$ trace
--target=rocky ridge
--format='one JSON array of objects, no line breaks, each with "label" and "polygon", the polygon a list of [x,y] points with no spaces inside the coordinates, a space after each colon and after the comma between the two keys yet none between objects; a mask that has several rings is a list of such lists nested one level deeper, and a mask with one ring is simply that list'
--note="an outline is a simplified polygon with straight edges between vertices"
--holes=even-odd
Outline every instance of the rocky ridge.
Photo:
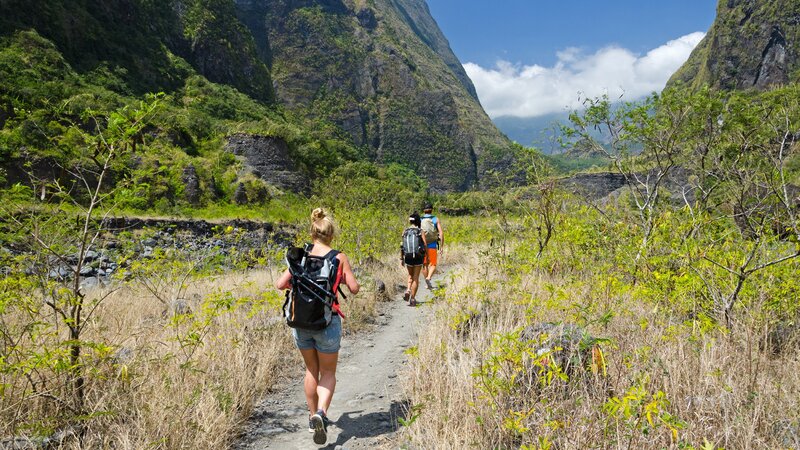
[{"label": "rocky ridge", "polygon": [[435,191],[464,190],[488,182],[487,171],[509,167],[510,142],[496,128],[480,106],[473,86],[432,17],[424,0],[408,0],[342,1],[338,0],[236,0],[239,15],[255,36],[261,53],[270,55],[278,102],[297,113],[331,122],[357,146],[365,150],[367,158],[382,163],[397,162],[411,167],[428,180]]},{"label": "rocky ridge", "polygon": [[761,90],[791,82],[800,81],[800,2],[793,0],[719,0],[716,19],[706,36],[694,50],[686,63],[670,79],[668,86],[683,83],[695,88],[705,85],[726,90],[756,89]]},{"label": "rocky ridge", "polygon": [[[105,219],[101,225],[103,233],[99,243],[84,254],[80,272],[83,286],[87,288],[110,283],[113,278],[130,265],[131,261],[155,258],[160,251],[171,250],[183,252],[195,259],[206,257],[226,267],[232,267],[243,262],[247,263],[251,255],[256,257],[291,245],[298,230],[285,226],[246,220],[235,220],[216,222],[192,219],[150,219],[118,217]],[[62,262],[54,258],[48,266],[46,277],[57,280],[65,280],[74,278],[80,255],[65,255]],[[0,252],[11,254],[25,253],[24,249],[10,247],[0,247]],[[0,274],[7,269],[0,267]],[[31,266],[32,273],[38,269]]]}]

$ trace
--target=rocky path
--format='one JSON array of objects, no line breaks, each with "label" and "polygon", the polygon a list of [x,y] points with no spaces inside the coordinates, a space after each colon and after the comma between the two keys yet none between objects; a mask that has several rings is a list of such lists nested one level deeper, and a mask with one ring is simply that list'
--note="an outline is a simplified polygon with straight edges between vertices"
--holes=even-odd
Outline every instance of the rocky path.
[{"label": "rocky path", "polygon": [[[376,327],[368,332],[344,337],[337,372],[337,387],[328,416],[335,422],[328,430],[328,445],[321,448],[342,450],[388,448],[393,446],[399,426],[398,418],[404,416],[405,407],[397,376],[408,359],[404,351],[417,342],[417,332],[424,324],[424,318],[430,311],[431,292],[423,284],[418,294],[418,306],[414,308],[408,306],[398,294],[393,301],[379,305],[380,311]],[[290,381],[262,402],[256,409],[242,440],[233,447],[237,450],[284,449],[316,449],[321,447],[313,443],[312,434],[308,430],[307,412],[302,385],[302,368],[298,366]]]}]

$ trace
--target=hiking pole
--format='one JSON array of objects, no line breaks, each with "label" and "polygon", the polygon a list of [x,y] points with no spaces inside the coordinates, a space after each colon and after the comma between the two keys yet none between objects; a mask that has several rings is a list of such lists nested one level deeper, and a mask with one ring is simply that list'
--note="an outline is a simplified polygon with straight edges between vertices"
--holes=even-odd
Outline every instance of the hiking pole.
[{"label": "hiking pole", "polygon": [[311,288],[315,288],[327,295],[331,297],[336,296],[306,276],[298,273],[297,277],[298,281],[301,281],[307,289],[307,291],[311,294],[316,298],[327,306],[332,307],[333,302],[323,297]]}]

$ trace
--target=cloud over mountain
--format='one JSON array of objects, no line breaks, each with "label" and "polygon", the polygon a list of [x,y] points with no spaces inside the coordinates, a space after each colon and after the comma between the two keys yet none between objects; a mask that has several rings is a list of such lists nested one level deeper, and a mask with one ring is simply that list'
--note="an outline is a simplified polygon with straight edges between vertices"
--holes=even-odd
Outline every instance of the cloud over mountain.
[{"label": "cloud over mountain", "polygon": [[668,79],[688,58],[691,52],[704,36],[703,32],[695,32],[671,41],[640,56],[627,49],[616,46],[605,47],[592,54],[588,54],[577,48],[568,48],[558,53],[558,62],[552,67],[516,65],[506,61],[498,61],[495,68],[487,69],[473,63],[464,64],[465,69],[475,85],[482,104],[491,117],[507,116],[534,117],[578,107],[580,97],[595,97],[606,93],[613,98],[621,96],[628,100],[633,100],[663,89]]}]

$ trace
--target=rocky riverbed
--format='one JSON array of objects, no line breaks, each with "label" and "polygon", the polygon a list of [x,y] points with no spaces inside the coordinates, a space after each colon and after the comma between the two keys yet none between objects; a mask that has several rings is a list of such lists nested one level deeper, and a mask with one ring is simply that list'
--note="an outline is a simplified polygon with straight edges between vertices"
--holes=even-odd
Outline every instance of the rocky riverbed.
[{"label": "rocky riverbed", "polygon": [[[46,262],[31,262],[27,269],[29,274],[39,273],[51,279],[63,281],[73,279],[77,275],[82,279],[81,284],[87,288],[108,283],[113,276],[118,275],[134,261],[158,258],[168,252],[184,253],[197,259],[199,255],[219,266],[237,267],[254,264],[257,259],[278,252],[290,244],[298,230],[288,225],[246,220],[235,220],[214,222],[194,219],[148,219],[120,217],[105,219],[101,224],[101,233],[97,242],[86,251],[80,264],[81,254],[52,255]],[[19,245],[0,246],[0,253],[7,256],[24,255],[30,253]],[[13,269],[9,266],[2,266],[0,273],[7,273]]]}]

